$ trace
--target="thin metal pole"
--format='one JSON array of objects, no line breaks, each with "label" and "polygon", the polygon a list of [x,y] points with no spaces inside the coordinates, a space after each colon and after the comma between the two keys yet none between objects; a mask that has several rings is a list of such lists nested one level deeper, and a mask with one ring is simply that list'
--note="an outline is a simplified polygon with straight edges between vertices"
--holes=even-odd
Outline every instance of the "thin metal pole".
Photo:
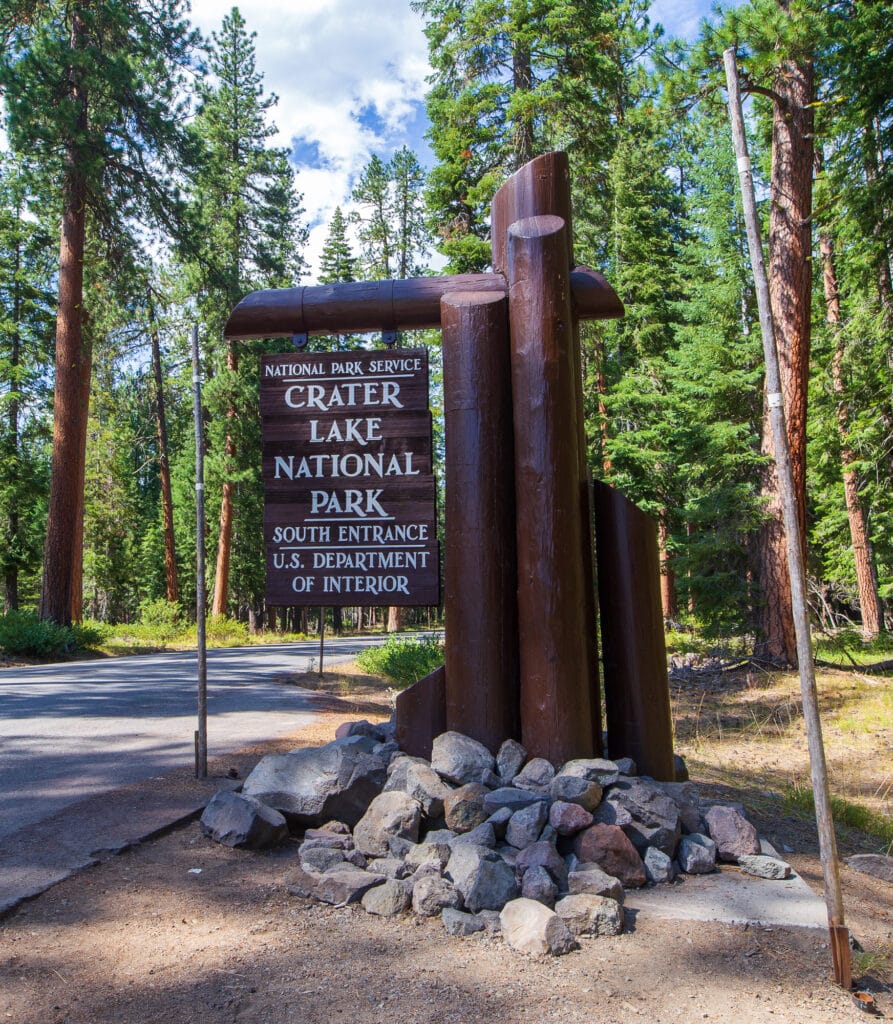
[{"label": "thin metal pole", "polygon": [[325,608],[320,606],[319,613],[319,675],[322,676],[324,667],[324,643],[325,621]]},{"label": "thin metal pole", "polygon": [[207,778],[207,698],[206,637],[205,530],[204,487],[204,459],[201,396],[201,386],[202,380],[199,355],[198,326],[193,326],[191,332],[191,348],[193,375],[194,424],[196,452],[195,466],[196,514],[196,611],[197,633],[197,700],[198,728],[195,734],[195,776],[202,779]]},{"label": "thin metal pole", "polygon": [[835,978],[836,983],[847,989],[851,988],[851,963],[848,932],[844,923],[844,910],[823,740],[819,713],[806,591],[802,541],[797,511],[789,446],[785,422],[779,363],[752,176],[743,119],[735,49],[724,50],[724,60],[729,96],[729,111],[740,182],[751,262],[753,268],[766,367],[767,402],[772,430],[784,524],[803,708],[810,758],[811,774]]}]

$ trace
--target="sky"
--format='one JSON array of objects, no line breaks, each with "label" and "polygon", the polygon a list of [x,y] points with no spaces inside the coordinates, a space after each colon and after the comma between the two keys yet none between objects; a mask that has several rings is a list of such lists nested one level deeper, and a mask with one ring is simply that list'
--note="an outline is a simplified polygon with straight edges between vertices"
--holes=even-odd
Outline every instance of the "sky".
[{"label": "sky", "polygon": [[[350,188],[374,152],[386,159],[404,144],[415,150],[424,164],[431,160],[423,137],[426,129],[424,98],[429,70],[421,18],[412,11],[407,0],[244,0],[238,4],[249,31],[255,32],[257,69],[264,74],[264,88],[280,97],[271,115],[279,131],[273,143],[288,148],[296,170],[310,236],[306,254],[312,270],[304,283],[311,283],[335,206],[347,209]],[[661,22],[668,35],[695,36],[700,19],[710,15],[711,0],[653,0],[651,22]],[[218,28],[229,6],[216,0],[191,0],[191,22],[207,36]]]}]

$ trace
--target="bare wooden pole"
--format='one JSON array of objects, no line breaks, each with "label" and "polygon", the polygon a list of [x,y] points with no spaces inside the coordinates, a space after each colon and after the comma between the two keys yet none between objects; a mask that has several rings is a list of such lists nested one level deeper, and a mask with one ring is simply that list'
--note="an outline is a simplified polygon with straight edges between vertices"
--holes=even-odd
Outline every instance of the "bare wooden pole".
[{"label": "bare wooden pole", "polygon": [[207,692],[205,608],[206,604],[205,561],[204,456],[201,401],[201,375],[197,326],[193,326],[191,333],[191,350],[193,373],[194,420],[196,453],[196,608],[197,634],[197,701],[198,727],[195,734],[195,777],[202,779],[207,777]]},{"label": "bare wooden pole", "polygon": [[773,435],[785,532],[804,717],[807,735],[826,904],[828,916],[835,982],[848,990],[851,986],[851,964],[848,932],[845,926],[839,867],[818,704],[806,594],[803,552],[783,403],[780,373],[763,251],[742,111],[735,50],[729,47],[723,54],[729,94],[729,111],[740,182],[751,262],[753,268],[766,367],[767,398]]}]

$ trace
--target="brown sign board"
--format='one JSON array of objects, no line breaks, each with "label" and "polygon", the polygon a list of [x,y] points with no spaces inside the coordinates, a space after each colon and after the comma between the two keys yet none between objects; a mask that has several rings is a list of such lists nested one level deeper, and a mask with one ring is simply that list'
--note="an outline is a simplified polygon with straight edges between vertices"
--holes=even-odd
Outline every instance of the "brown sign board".
[{"label": "brown sign board", "polygon": [[431,417],[428,408],[428,362],[426,349],[268,355],[261,358],[260,405],[263,443],[262,470],[265,493],[266,602],[281,606],[434,605],[440,600],[439,551],[436,535],[436,490],[432,467]]}]

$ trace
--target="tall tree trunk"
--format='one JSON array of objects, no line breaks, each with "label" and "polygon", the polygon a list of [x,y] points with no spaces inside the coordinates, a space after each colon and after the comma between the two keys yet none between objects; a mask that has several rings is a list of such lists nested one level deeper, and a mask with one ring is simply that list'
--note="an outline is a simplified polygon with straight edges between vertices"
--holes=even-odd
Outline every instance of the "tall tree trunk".
[{"label": "tall tree trunk", "polygon": [[[78,510],[82,508],[83,470],[79,452],[85,427],[81,388],[85,361],[89,366],[90,356],[83,343],[83,269],[86,233],[86,180],[80,165],[81,155],[72,140],[67,147],[63,192],[63,209],[60,239],[54,397],[54,417],[50,488],[39,615],[64,626],[71,623],[71,602]],[[69,77],[68,97],[77,112],[77,138],[87,131],[87,93],[73,67]],[[83,47],[84,27],[82,17],[76,12],[73,17],[70,44],[72,51]]]},{"label": "tall tree trunk", "polygon": [[678,603],[675,576],[668,550],[669,531],[666,514],[663,510],[658,517],[658,545],[660,568],[660,579],[662,614],[665,620],[676,621],[678,617]]},{"label": "tall tree trunk", "polygon": [[[513,147],[514,169],[520,168],[535,157],[534,144],[533,123],[530,115],[526,113],[515,118],[513,125]],[[532,88],[532,71],[531,54],[529,48],[516,43],[513,47],[512,59],[513,63],[513,92],[530,92]]]},{"label": "tall tree trunk", "polygon": [[869,536],[867,512],[859,490],[858,474],[855,468],[856,457],[849,441],[849,412],[843,375],[844,337],[840,328],[841,311],[832,239],[828,231],[821,231],[819,237],[822,262],[824,292],[826,303],[826,318],[835,341],[835,349],[831,364],[833,389],[837,402],[836,410],[841,447],[841,458],[845,497],[854,556],[864,639],[871,639],[877,636],[881,628],[883,612],[878,591],[878,580],[873,548]]},{"label": "tall tree trunk", "polygon": [[71,600],[71,617],[73,622],[80,622],[83,618],[83,576],[86,454],[88,435],[89,409],[92,363],[92,339],[89,333],[89,328],[85,326],[82,342],[83,346],[79,392],[80,412],[79,433],[77,441],[77,477],[79,481],[75,519],[73,526],[72,551]]},{"label": "tall tree trunk", "polygon": [[[231,480],[225,478],[222,489],[219,534],[212,612],[213,615],[226,615],[232,539],[234,485]],[[225,441],[225,472],[232,466],[236,452],[235,442],[232,430],[228,428]],[[238,368],[238,359],[234,342],[227,341],[227,369],[234,376]],[[227,422],[232,423],[236,416],[236,409],[231,401],[227,409]]]},{"label": "tall tree trunk", "polygon": [[[813,92],[814,74],[812,62],[785,60],[780,63],[774,84],[773,137],[769,239],[769,282],[781,376],[786,423],[801,536],[805,538],[806,426],[811,304],[811,216],[813,153]],[[786,546],[774,459],[770,458],[763,475],[762,492],[767,517],[760,530],[761,637],[756,653],[774,662],[795,666],[797,660]],[[764,410],[762,452],[769,457],[774,455],[767,404]]]},{"label": "tall tree trunk", "polygon": [[[14,268],[13,318],[14,328],[11,339],[10,358],[11,391],[7,412],[7,426],[10,456],[18,463],[20,455],[19,417],[20,413],[19,384],[17,371],[21,361],[21,285],[20,278],[21,256],[21,240],[17,239]],[[17,505],[13,502],[8,513],[8,535],[16,552],[5,567],[4,580],[4,608],[6,612],[17,610],[19,606],[18,573],[18,561],[20,518]],[[21,221],[21,208],[16,208],[16,219]]]},{"label": "tall tree trunk", "polygon": [[149,301],[151,350],[156,402],[156,427],[159,450],[158,462],[161,488],[165,562],[166,600],[175,603],[179,601],[179,593],[174,530],[172,493],[169,460],[169,452],[159,335],[151,297]]},{"label": "tall tree trunk", "polygon": [[404,627],[404,608],[397,606],[389,606],[386,629],[387,633],[395,633]]}]

